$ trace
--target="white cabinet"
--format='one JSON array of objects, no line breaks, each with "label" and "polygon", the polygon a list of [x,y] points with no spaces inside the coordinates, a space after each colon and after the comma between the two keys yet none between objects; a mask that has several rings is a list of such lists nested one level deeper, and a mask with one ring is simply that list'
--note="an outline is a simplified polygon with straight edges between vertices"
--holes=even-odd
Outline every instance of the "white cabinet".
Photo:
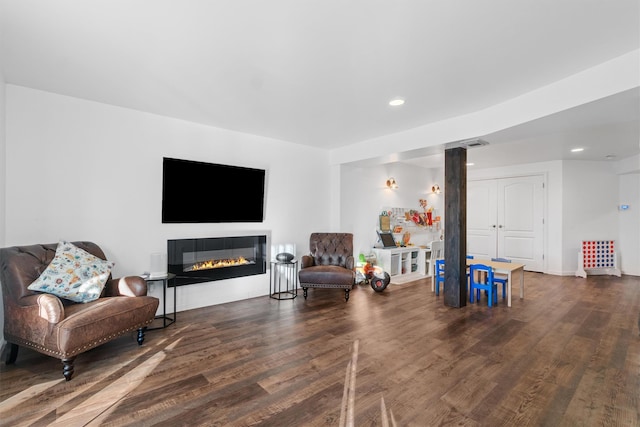
[{"label": "white cabinet", "polygon": [[407,247],[401,247],[388,249],[374,248],[374,252],[376,256],[378,265],[391,276],[391,281],[393,282],[413,280],[425,276],[426,254],[427,250],[416,246],[414,247],[411,246]]}]

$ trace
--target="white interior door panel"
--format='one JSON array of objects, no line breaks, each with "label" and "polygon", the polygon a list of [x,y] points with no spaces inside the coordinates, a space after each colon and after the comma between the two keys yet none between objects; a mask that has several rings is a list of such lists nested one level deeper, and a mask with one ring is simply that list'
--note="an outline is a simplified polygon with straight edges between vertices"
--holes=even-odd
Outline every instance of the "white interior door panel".
[{"label": "white interior door panel", "polygon": [[543,194],[544,184],[542,176],[529,176],[527,177],[507,178],[497,180],[498,194],[498,218],[497,251],[499,257],[508,258],[515,262],[524,263],[528,271],[543,271]]},{"label": "white interior door panel", "polygon": [[467,253],[477,257],[491,258],[496,256],[496,249],[495,247],[497,223],[496,212],[496,192],[497,188],[493,180],[486,180],[482,181],[472,181],[467,183]]},{"label": "white interior door panel", "polygon": [[467,252],[475,257],[484,258],[502,257],[525,264],[525,270],[542,272],[544,268],[544,177],[540,175],[520,177],[471,181],[467,183]]}]

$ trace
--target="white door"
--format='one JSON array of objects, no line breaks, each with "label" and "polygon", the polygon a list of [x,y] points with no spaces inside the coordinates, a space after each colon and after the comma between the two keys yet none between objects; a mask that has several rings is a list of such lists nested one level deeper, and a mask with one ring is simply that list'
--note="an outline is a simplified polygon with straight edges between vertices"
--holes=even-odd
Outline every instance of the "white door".
[{"label": "white door", "polygon": [[544,182],[542,175],[491,180],[469,181],[467,187],[467,252],[479,258],[503,257],[524,264],[527,271],[544,271],[543,244],[544,210],[543,206]]},{"label": "white door", "polygon": [[467,253],[476,257],[489,259],[497,256],[497,250],[496,246],[497,238],[497,186],[495,180],[483,180],[479,181],[469,181],[467,184]]},{"label": "white door", "polygon": [[530,176],[529,177],[498,179],[497,184],[498,188],[497,243],[497,255],[525,265],[525,270],[543,272],[543,231],[544,219],[543,200],[544,184],[542,176]]}]

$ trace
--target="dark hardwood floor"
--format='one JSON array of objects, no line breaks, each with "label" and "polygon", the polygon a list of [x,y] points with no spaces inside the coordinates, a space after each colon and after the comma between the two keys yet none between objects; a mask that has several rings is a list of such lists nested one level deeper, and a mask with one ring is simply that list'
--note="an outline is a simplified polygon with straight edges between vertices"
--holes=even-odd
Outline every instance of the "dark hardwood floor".
[{"label": "dark hardwood floor", "polygon": [[310,289],[308,300],[279,301],[263,297],[178,313],[177,323],[162,330],[148,331],[144,345],[138,346],[132,333],[78,356],[73,380],[64,382],[61,361],[21,348],[15,365],[0,364],[0,419],[3,426],[35,425],[174,426],[337,426],[350,421],[356,426],[640,426],[640,340],[637,321],[640,313],[640,277],[592,276],[586,279],[525,273],[525,299],[519,299],[516,290],[511,309],[502,301],[490,309],[485,300],[459,309],[444,307],[442,294],[436,298],[427,279],[391,287],[377,294],[368,285],[358,285],[345,304],[342,290]]}]

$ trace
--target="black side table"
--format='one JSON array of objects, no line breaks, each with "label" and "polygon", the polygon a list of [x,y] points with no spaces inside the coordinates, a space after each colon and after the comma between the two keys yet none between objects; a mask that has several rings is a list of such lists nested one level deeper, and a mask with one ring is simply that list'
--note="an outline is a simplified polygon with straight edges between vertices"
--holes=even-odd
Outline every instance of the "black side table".
[{"label": "black side table", "polygon": [[298,279],[297,273],[298,269],[298,261],[294,259],[288,262],[280,261],[271,261],[270,294],[270,298],[281,300],[293,299],[297,297]]},{"label": "black side table", "polygon": [[155,317],[155,319],[162,319],[162,326],[152,327],[147,327],[147,330],[151,330],[162,329],[176,322],[176,287],[174,283],[173,287],[173,313],[169,313],[174,317],[169,317],[166,308],[166,289],[170,286],[170,282],[175,279],[176,275],[172,273],[168,273],[166,276],[154,278],[146,277],[145,280],[148,284],[152,282],[162,282],[163,298],[163,310],[162,314]]}]

